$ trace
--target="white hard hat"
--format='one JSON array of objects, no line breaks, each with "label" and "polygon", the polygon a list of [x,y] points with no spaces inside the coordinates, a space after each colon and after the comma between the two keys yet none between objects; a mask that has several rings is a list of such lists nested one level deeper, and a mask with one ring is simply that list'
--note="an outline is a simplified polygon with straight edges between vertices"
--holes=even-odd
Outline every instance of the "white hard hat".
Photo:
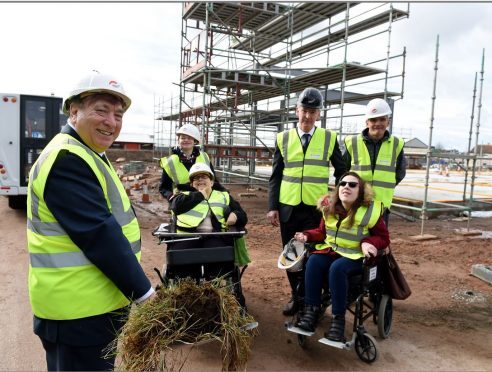
[{"label": "white hard hat", "polygon": [[368,119],[374,118],[378,117],[389,116],[392,114],[391,108],[390,107],[386,101],[380,98],[376,98],[368,102],[366,107],[366,111],[365,118]]},{"label": "white hard hat", "polygon": [[278,259],[277,267],[281,269],[285,269],[290,272],[295,272],[303,270],[303,264],[304,258],[306,254],[305,244],[294,239],[291,239],[284,247],[284,248]]},{"label": "white hard hat", "polygon": [[115,77],[100,73],[96,71],[94,71],[80,80],[70,92],[63,104],[63,112],[67,115],[69,115],[70,103],[76,97],[84,93],[94,94],[95,93],[107,93],[119,97],[123,102],[123,109],[126,111],[131,104],[131,99],[126,95],[122,85]]},{"label": "white hard hat", "polygon": [[191,124],[185,124],[179,128],[176,132],[177,135],[182,134],[189,136],[193,138],[197,141],[200,142],[200,134],[199,130],[195,125]]},{"label": "white hard hat", "polygon": [[190,182],[191,180],[195,175],[202,174],[208,174],[212,180],[214,179],[214,175],[212,171],[208,165],[200,162],[201,163],[195,163],[190,169],[189,174],[189,178]]}]

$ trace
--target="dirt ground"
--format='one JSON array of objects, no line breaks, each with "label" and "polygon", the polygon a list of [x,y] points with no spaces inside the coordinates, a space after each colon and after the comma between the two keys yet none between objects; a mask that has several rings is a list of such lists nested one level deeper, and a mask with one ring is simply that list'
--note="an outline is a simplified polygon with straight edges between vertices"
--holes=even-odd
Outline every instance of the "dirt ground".
[{"label": "dirt ground", "polygon": [[[394,301],[393,324],[390,337],[384,340],[377,336],[377,329],[370,319],[364,323],[369,333],[375,336],[378,343],[379,357],[374,364],[368,365],[359,360],[354,350],[347,351],[331,348],[317,342],[328,326],[327,318],[322,321],[315,336],[307,340],[307,346],[304,350],[298,345],[296,335],[285,330],[284,322],[291,319],[281,314],[281,309],[289,298],[289,287],[284,273],[275,266],[280,249],[280,236],[278,228],[271,227],[266,221],[267,190],[250,190],[231,186],[232,195],[241,202],[249,217],[247,241],[252,261],[245,273],[242,281],[249,311],[259,323],[259,334],[253,341],[247,370],[460,370],[490,370],[492,357],[492,286],[469,274],[473,263],[492,265],[492,249],[490,237],[465,237],[455,234],[453,230],[466,227],[466,222],[453,221],[450,216],[426,221],[424,233],[436,235],[438,240],[415,242],[409,237],[420,234],[421,222],[409,222],[393,214],[390,224],[393,251],[413,291],[412,296],[407,301]],[[25,213],[8,209],[6,198],[0,198],[0,211],[2,218],[0,233],[4,253],[0,265],[0,326],[2,330],[0,341],[1,359],[0,370],[46,370],[41,342],[32,334],[32,317],[27,294],[27,279],[28,257],[26,252]],[[165,212],[167,205],[153,189],[149,191],[152,204],[141,204],[141,192],[134,192],[133,199],[142,229],[143,249],[142,265],[154,284],[159,282],[153,268],[163,266],[165,249],[152,235],[153,229],[169,217]],[[192,348],[183,370],[220,371],[219,346],[216,342]],[[471,220],[471,228],[486,231],[492,230],[492,219],[476,219]],[[349,315],[347,329],[352,325]]]}]

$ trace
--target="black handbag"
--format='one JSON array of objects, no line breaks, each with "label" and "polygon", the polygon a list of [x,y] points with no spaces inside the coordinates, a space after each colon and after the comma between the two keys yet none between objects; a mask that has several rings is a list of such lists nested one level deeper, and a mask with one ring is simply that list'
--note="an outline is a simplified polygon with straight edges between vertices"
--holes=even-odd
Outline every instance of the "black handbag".
[{"label": "black handbag", "polygon": [[382,262],[381,266],[383,278],[384,285],[387,293],[393,299],[400,300],[404,300],[411,295],[411,290],[393,255],[390,249],[386,255],[382,257]]}]

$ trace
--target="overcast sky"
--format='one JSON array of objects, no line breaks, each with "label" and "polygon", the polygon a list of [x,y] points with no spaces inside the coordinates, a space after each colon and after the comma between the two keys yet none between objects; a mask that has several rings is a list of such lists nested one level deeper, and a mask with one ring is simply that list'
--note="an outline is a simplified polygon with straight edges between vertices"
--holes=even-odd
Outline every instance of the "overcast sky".
[{"label": "overcast sky", "polygon": [[[81,76],[93,69],[117,75],[134,102],[124,121],[124,132],[131,133],[145,132],[152,134],[154,119],[154,96],[170,97],[179,79],[180,32],[181,28],[181,3],[107,4],[81,3],[56,3],[24,4],[0,3],[0,29],[2,52],[0,67],[0,92],[5,93],[21,93],[64,96]],[[440,34],[440,45],[434,120],[433,145],[439,144],[466,151],[472,106],[474,74],[480,71],[482,50],[491,44],[492,36],[492,4],[486,3],[467,4],[463,3],[411,3],[410,18],[393,23],[391,49],[397,51],[406,45],[407,53],[404,99],[396,103],[394,122],[395,133],[418,138],[428,143],[431,112],[436,38]],[[479,143],[492,143],[492,120],[489,102],[492,96],[492,51],[486,49]],[[398,8],[406,9],[406,4],[394,4]],[[480,86],[478,81],[476,106]],[[472,145],[476,142],[474,133]]]}]

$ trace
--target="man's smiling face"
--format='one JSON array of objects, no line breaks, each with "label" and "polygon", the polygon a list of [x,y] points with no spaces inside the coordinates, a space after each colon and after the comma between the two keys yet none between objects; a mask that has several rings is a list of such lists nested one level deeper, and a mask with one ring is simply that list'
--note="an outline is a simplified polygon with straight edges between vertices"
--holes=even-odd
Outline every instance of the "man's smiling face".
[{"label": "man's smiling face", "polygon": [[96,152],[101,153],[109,148],[119,135],[121,130],[124,111],[121,101],[112,94],[94,94],[84,98],[81,103],[71,105],[70,110],[70,120],[78,133],[86,145]]}]

